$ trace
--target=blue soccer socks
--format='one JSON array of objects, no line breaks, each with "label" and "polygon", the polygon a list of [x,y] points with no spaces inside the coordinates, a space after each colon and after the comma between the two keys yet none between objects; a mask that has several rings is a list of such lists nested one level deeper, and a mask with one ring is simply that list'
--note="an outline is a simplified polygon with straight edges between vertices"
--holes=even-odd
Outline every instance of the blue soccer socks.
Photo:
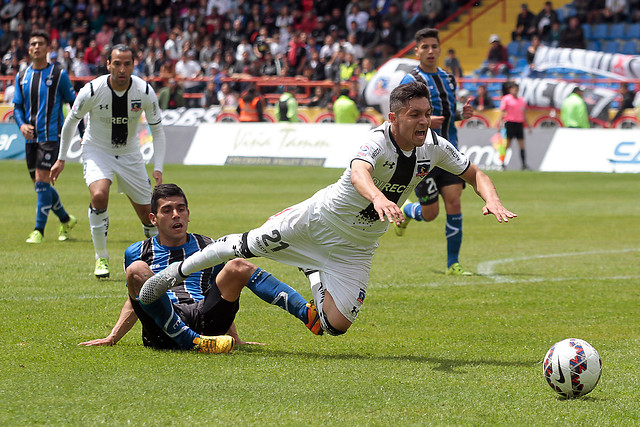
[{"label": "blue soccer socks", "polygon": [[421,206],[419,202],[413,202],[415,203],[410,203],[405,205],[403,211],[404,215],[409,218],[414,219],[418,221],[422,221],[423,219],[422,214],[422,210]]},{"label": "blue soccer socks", "polygon": [[140,303],[140,305],[146,313],[154,319],[157,325],[183,349],[188,350],[195,347],[194,339],[201,337],[185,324],[175,311],[168,295],[166,293],[158,299],[150,304],[146,304]]},{"label": "blue soccer socks", "polygon": [[308,323],[308,312],[307,301],[295,290],[286,284],[280,281],[272,275],[264,270],[257,268],[250,278],[249,283],[247,287],[260,298],[267,303],[279,306],[305,323]]},{"label": "blue soccer socks", "polygon": [[50,184],[46,182],[36,181],[35,184],[35,189],[37,196],[37,203],[36,220],[35,229],[43,233],[47,222],[48,216],[53,204],[53,195],[51,190],[52,188]]},{"label": "blue soccer socks", "polygon": [[446,222],[445,231],[447,243],[447,267],[449,267],[453,264],[457,264],[462,241],[462,214],[451,215],[447,214],[446,217]]}]

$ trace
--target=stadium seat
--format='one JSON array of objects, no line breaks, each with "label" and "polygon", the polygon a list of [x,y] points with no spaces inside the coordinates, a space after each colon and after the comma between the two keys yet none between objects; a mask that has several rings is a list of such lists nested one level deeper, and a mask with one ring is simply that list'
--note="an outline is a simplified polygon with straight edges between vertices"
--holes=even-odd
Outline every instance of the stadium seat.
[{"label": "stadium seat", "polygon": [[566,22],[565,21],[566,16],[566,12],[564,8],[559,8],[555,10],[558,20],[562,23]]},{"label": "stadium seat", "polygon": [[595,24],[592,29],[592,39],[595,40],[608,40],[608,24],[604,23],[599,23],[601,24]]},{"label": "stadium seat", "polygon": [[597,51],[601,51],[602,49],[602,45],[600,41],[596,40],[592,40],[587,43],[587,48],[588,50]]},{"label": "stadium seat", "polygon": [[626,34],[626,25],[623,23],[614,23],[616,24],[611,24],[609,28],[608,38],[611,40],[623,40],[621,39],[627,40],[628,38]]},{"label": "stadium seat", "polygon": [[592,26],[589,24],[582,24],[582,27],[585,39],[588,41],[594,40],[592,34]]},{"label": "stadium seat", "polygon": [[627,26],[626,37],[626,38],[630,40],[634,39],[635,40],[640,39],[640,23],[632,23]]},{"label": "stadium seat", "polygon": [[607,53],[618,53],[620,50],[620,43],[615,40],[611,40],[604,43],[603,48],[602,50]]},{"label": "stadium seat", "polygon": [[507,46],[507,52],[509,56],[518,57],[520,56],[520,42],[516,41],[511,41]]},{"label": "stadium seat", "polygon": [[620,49],[620,53],[627,55],[637,55],[638,53],[637,42],[634,40],[626,40],[622,45]]}]

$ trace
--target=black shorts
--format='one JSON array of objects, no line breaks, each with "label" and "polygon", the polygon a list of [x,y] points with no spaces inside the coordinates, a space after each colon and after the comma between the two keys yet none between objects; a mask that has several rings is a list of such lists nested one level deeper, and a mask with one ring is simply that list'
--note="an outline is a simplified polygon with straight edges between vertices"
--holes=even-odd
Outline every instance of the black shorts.
[{"label": "black shorts", "polygon": [[59,142],[53,141],[48,142],[36,143],[27,143],[25,146],[25,154],[27,167],[33,180],[35,177],[35,170],[37,169],[50,170],[54,163],[57,161],[59,148]]},{"label": "black shorts", "polygon": [[524,124],[519,122],[505,122],[506,136],[507,140],[511,140],[515,138],[518,139],[524,139]]},{"label": "black shorts", "polygon": [[425,179],[418,184],[415,189],[415,193],[421,205],[429,205],[437,202],[440,192],[440,188],[450,185],[461,184],[465,187],[465,181],[460,177],[438,167],[434,167],[428,174]]},{"label": "black shorts", "polygon": [[[173,307],[180,318],[196,333],[209,336],[222,335],[227,333],[233,322],[239,307],[239,299],[233,302],[228,302],[222,298],[217,286],[212,286],[206,294],[204,299],[198,302],[188,304],[174,303]],[[142,339],[145,346],[157,349],[181,349],[174,340],[167,335],[141,307],[138,301],[130,298],[134,310],[142,324]]]}]

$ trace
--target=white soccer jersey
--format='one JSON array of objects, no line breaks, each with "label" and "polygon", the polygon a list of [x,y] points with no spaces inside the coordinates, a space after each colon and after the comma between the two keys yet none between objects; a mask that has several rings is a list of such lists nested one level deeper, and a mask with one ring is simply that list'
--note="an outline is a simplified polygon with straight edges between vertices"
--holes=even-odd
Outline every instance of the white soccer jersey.
[{"label": "white soccer jersey", "polygon": [[[466,156],[460,152],[447,140],[436,135],[437,141],[433,140],[434,132],[427,132],[425,144],[417,148],[408,156],[398,147],[390,133],[390,123],[386,122],[371,131],[369,141],[362,145],[352,161],[361,160],[370,163],[374,168],[372,176],[375,184],[388,199],[401,206],[417,185],[428,173],[432,168],[437,166],[456,175],[464,173],[468,168],[470,163]],[[322,216],[343,233],[356,241],[367,242],[375,241],[387,230],[389,223],[380,221],[372,203],[359,194],[351,182],[351,170],[349,166],[336,183],[320,191],[313,196]]]},{"label": "white soccer jersey", "polygon": [[[75,124],[89,113],[88,124],[85,131],[82,144],[96,147],[109,154],[120,155],[139,152],[140,148],[137,133],[138,126],[142,112],[145,112],[147,122],[153,132],[156,169],[162,171],[165,147],[164,132],[159,132],[162,119],[161,112],[155,92],[148,83],[136,76],[131,76],[131,82],[129,87],[120,97],[111,87],[109,81],[109,75],[103,75],[89,82],[80,90],[67,119],[71,124]],[[62,143],[60,158],[65,159],[71,137],[63,128]],[[157,140],[156,133],[162,133]],[[73,130],[76,126],[70,126]]]}]

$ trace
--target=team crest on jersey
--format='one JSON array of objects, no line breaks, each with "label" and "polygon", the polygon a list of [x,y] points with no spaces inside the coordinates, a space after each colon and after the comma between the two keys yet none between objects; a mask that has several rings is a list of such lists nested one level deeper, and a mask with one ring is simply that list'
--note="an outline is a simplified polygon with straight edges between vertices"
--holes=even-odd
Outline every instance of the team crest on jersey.
[{"label": "team crest on jersey", "polygon": [[53,83],[53,79],[50,75],[45,81],[45,84],[47,87],[51,87]]},{"label": "team crest on jersey", "polygon": [[422,177],[427,175],[429,171],[430,167],[430,161],[428,160],[418,160],[417,163],[417,170],[416,177]]},{"label": "team crest on jersey", "polygon": [[131,111],[136,112],[141,111],[142,107],[142,101],[140,100],[131,100]]}]

